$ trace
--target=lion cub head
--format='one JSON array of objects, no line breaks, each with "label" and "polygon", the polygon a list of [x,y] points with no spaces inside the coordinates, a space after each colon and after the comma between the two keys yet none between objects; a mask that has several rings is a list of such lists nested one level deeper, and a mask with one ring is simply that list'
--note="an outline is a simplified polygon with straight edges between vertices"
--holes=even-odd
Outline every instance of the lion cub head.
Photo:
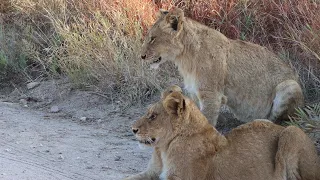
[{"label": "lion cub head", "polygon": [[175,8],[169,11],[160,10],[157,21],[155,23],[149,31],[144,40],[141,53],[141,58],[147,62],[150,63],[150,67],[156,69],[160,66],[159,65],[169,60],[173,60],[182,52],[183,46],[182,42],[177,41],[183,29],[184,14],[182,10],[178,8]]},{"label": "lion cub head", "polygon": [[[159,147],[167,143],[179,133],[186,130],[189,134],[191,130],[187,128],[194,115],[198,116],[198,119],[201,113],[193,102],[183,95],[180,87],[176,86],[171,86],[162,93],[162,97],[160,101],[154,104],[149,108],[147,113],[133,124],[132,130],[139,142],[146,145],[157,147]],[[202,123],[208,123],[206,120]],[[192,114],[189,112],[193,112]]]}]

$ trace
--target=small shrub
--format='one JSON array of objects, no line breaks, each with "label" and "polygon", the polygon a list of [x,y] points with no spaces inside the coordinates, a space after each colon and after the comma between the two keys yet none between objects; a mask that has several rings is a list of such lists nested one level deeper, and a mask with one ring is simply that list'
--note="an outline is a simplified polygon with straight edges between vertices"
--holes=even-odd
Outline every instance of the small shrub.
[{"label": "small shrub", "polygon": [[307,133],[311,134],[320,133],[320,102],[319,104],[315,104],[313,105],[307,106],[304,108],[299,108],[297,109],[294,117],[290,117],[290,121],[286,124],[298,126],[299,127],[306,131]]}]

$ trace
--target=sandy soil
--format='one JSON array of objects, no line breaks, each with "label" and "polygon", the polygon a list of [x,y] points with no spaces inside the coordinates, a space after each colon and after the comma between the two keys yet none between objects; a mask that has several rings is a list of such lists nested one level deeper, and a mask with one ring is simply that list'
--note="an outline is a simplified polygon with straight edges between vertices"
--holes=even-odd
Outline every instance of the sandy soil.
[{"label": "sandy soil", "polygon": [[[0,179],[7,180],[88,180],[92,179],[101,180],[108,180],[119,179],[143,171],[146,167],[152,151],[151,149],[140,149],[130,129],[131,124],[145,112],[148,105],[158,99],[157,97],[146,104],[133,106],[123,111],[119,102],[109,101],[102,96],[86,91],[74,90],[67,80],[52,80],[43,82],[38,86],[30,90],[23,87],[11,90],[0,88]],[[239,124],[232,119],[232,123],[220,128],[220,132],[224,133],[230,130],[231,126]],[[53,113],[52,107],[58,108],[59,112]]]},{"label": "sandy soil", "polygon": [[[151,149],[140,150],[130,130],[130,124],[143,113],[145,108],[141,107],[133,107],[124,113],[121,113],[118,106],[105,100],[99,96],[93,95],[87,92],[75,92],[71,90],[61,97],[60,84],[49,82],[51,85],[45,84],[33,90],[24,93],[19,96],[15,95],[13,99],[8,100],[7,96],[2,96],[0,103],[0,179],[7,180],[66,180],[70,179],[79,180],[102,179],[107,180],[120,179],[127,176],[141,171],[146,168],[148,160],[151,154]],[[51,113],[50,109],[53,105],[56,105],[62,110],[58,113]],[[20,101],[20,98],[28,100],[26,104],[12,102]],[[54,96],[59,91],[59,100],[47,98]],[[37,95],[39,91],[44,98]],[[52,91],[47,93],[46,89]],[[33,99],[37,99],[36,103]]]},{"label": "sandy soil", "polygon": [[26,109],[17,104],[0,102],[0,132],[1,136],[0,143],[0,179],[9,180],[19,180],[74,179],[80,180],[81,179],[120,179],[125,176],[143,170],[145,167],[151,151],[139,149],[136,142],[132,140],[133,138],[121,124],[129,123],[131,121],[126,117],[116,118],[111,116],[110,121],[103,123],[94,123],[86,124],[80,123],[75,120],[37,111]]}]

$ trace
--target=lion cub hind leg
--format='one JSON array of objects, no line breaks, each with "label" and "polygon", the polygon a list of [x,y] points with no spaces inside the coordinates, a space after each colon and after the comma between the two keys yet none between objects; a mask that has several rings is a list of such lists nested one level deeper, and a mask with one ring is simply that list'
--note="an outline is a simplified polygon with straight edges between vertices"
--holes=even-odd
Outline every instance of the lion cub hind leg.
[{"label": "lion cub hind leg", "polygon": [[288,115],[293,115],[295,111],[295,107],[296,108],[300,106],[303,106],[304,102],[304,100],[302,90],[300,86],[296,81],[292,80],[286,80],[277,85],[275,89],[275,96],[273,100],[273,105],[268,119],[272,120],[274,122],[281,119],[282,120],[286,120],[288,119]]},{"label": "lion cub hind leg", "polygon": [[282,131],[279,136],[278,146],[276,154],[275,163],[275,173],[276,179],[299,180],[320,180],[320,163],[314,146],[311,140],[302,130],[297,127],[293,126],[289,126]]}]

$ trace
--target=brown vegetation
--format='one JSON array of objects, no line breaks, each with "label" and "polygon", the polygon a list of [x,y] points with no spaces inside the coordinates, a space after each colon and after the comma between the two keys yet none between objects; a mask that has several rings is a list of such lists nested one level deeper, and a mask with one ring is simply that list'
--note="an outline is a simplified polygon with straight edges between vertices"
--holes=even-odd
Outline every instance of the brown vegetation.
[{"label": "brown vegetation", "polygon": [[139,53],[143,36],[154,20],[158,8],[169,8],[173,6],[177,6],[185,10],[186,15],[220,31],[230,38],[238,38],[263,45],[274,51],[284,60],[289,62],[299,72],[305,96],[310,103],[320,101],[320,7],[319,1],[313,0],[254,0],[194,0],[159,0],[155,1],[147,0],[41,0],[2,0],[0,6],[0,71],[13,71],[23,73],[28,81],[54,75],[66,74],[73,79],[75,83],[81,87],[96,87],[111,99],[119,99],[124,102],[131,102],[144,99],[171,82],[178,81],[176,71],[169,64],[167,70],[155,74],[145,68],[139,58]]}]

